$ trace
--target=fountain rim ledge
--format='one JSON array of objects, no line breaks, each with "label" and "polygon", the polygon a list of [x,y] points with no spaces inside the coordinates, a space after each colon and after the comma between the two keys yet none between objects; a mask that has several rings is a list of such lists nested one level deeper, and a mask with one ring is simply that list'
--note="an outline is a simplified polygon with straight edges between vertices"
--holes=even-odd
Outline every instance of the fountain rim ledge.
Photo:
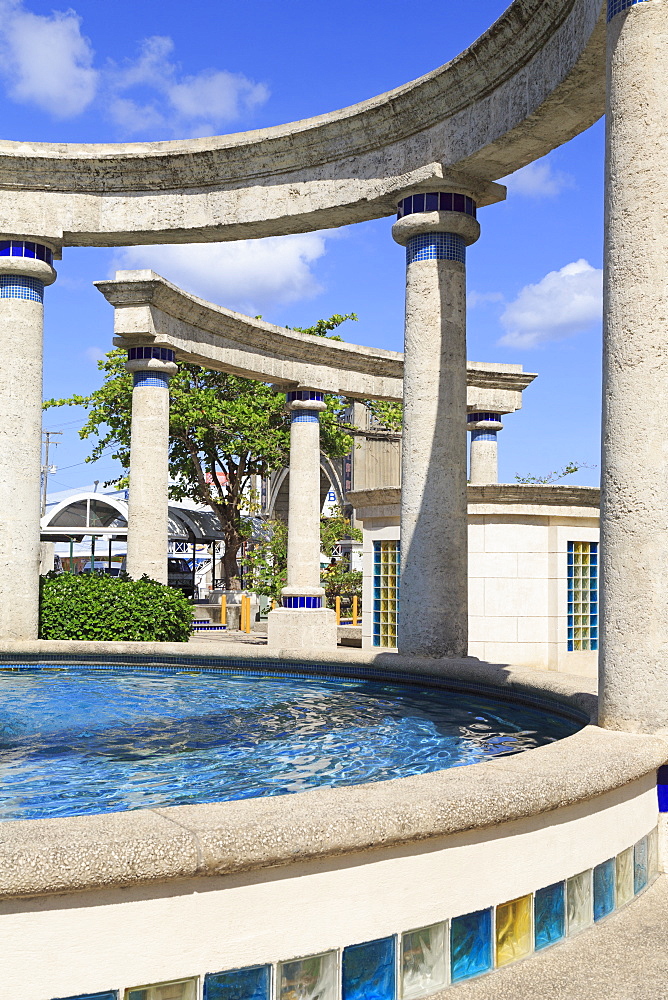
[{"label": "fountain rim ledge", "polygon": [[118,666],[235,668],[303,672],[315,660],[336,672],[345,668],[413,678],[431,678],[480,691],[496,690],[502,697],[546,701],[589,724],[568,738],[523,753],[453,769],[359,785],[310,789],[299,794],[48,819],[12,820],[0,823],[0,899],[37,896],[220,876],[364,853],[381,852],[476,830],[482,831],[582,804],[601,796],[635,794],[625,787],[649,776],[668,759],[668,740],[657,736],[603,730],[596,726],[595,682],[589,679],[467,658],[442,660],[350,649],[319,651],[261,649],[229,643],[223,653],[213,655],[209,644],[40,641],[0,643],[0,665],[48,663],[60,666],[104,661]]}]

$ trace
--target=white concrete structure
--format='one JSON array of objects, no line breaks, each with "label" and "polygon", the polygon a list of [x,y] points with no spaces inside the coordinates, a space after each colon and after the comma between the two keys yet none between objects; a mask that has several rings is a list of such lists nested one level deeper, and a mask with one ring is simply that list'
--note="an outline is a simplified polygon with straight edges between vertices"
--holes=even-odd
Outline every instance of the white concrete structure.
[{"label": "white concrete structure", "polygon": [[291,414],[287,573],[287,584],[282,590],[282,607],[270,612],[268,618],[268,644],[281,648],[335,648],[337,643],[336,614],[324,606],[325,591],[320,582],[320,434],[319,413],[326,409],[323,393],[309,388],[301,388],[287,394],[287,404]]},{"label": "white concrete structure", "polygon": [[53,252],[52,247],[30,241],[17,240],[0,243],[0,328],[2,332],[3,357],[0,390],[0,509],[3,513],[0,529],[0,634],[11,639],[38,638],[38,623],[40,548],[39,532],[40,504],[43,324],[43,289],[55,281],[56,273],[52,266]]},{"label": "white concrete structure", "polygon": [[[479,191],[457,191],[410,194],[399,202],[399,217],[391,232],[395,240],[406,248],[406,292],[401,517],[402,550],[400,596],[404,612],[399,621],[397,643],[400,652],[436,656],[465,656],[467,647],[467,566],[465,424],[467,396],[466,373],[466,248],[477,240],[481,231],[475,217]],[[483,192],[487,202],[504,198],[506,190],[491,185]],[[450,568],[447,573],[440,572],[444,564]]]},{"label": "white concrete structure", "polygon": [[[581,543],[596,555],[599,536],[599,489],[562,486],[522,486],[515,484],[468,488],[468,619],[469,633],[468,654],[490,662],[510,663],[595,677],[597,669],[595,600],[589,585],[588,610],[568,606],[576,601],[568,595],[576,586],[573,554],[569,552],[569,544]],[[383,555],[401,542],[399,489],[376,489],[349,494],[359,520],[363,521],[363,569],[362,632],[364,648],[394,644],[391,616],[394,612],[392,573],[385,573]],[[450,569],[444,561],[439,571],[446,575]],[[400,604],[399,621],[405,611]],[[376,593],[379,586],[389,593]]]},{"label": "white concrete structure", "polygon": [[602,521],[603,587],[602,599],[601,720],[605,726],[644,732],[668,732],[668,671],[665,664],[668,627],[668,459],[664,427],[668,416],[668,357],[666,353],[666,329],[668,322],[668,215],[666,211],[668,180],[665,120],[668,113],[668,4],[663,0],[630,4],[629,0],[610,0],[606,184]]},{"label": "white concrete structure", "polygon": [[163,584],[167,583],[168,524],[169,379],[177,370],[172,350],[139,347],[130,350],[126,368],[133,376],[128,529],[127,540],[127,572],[135,580],[145,575]]}]

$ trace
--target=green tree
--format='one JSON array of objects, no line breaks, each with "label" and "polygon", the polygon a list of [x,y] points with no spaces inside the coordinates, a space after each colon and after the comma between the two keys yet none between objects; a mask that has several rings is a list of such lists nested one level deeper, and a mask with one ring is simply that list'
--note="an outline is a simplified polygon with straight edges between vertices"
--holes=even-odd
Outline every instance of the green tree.
[{"label": "green tree", "polygon": [[[170,494],[172,499],[188,499],[209,506],[218,517],[224,538],[224,581],[227,589],[239,575],[238,554],[243,541],[252,533],[248,502],[251,476],[265,475],[287,464],[289,452],[289,418],[285,410],[284,397],[266,384],[189,364],[179,364],[177,373],[170,381],[170,448],[169,452]],[[81,405],[89,411],[87,421],[79,433],[82,438],[98,437],[86,461],[92,462],[109,452],[120,462],[123,472],[112,484],[126,486],[130,452],[132,377],[125,370],[126,352],[117,348],[97,364],[104,375],[103,385],[90,394],[48,400],[43,406]],[[321,415],[321,448],[331,458],[339,458],[349,453],[353,443],[342,418],[345,402],[339,396],[327,395],[327,408]],[[320,323],[337,325],[346,318],[337,316]]]},{"label": "green tree", "polygon": [[554,470],[542,476],[536,476],[528,475],[522,476],[516,473],[515,480],[519,483],[523,484],[542,485],[552,484],[583,469],[596,468],[583,462],[570,462],[560,470]]}]

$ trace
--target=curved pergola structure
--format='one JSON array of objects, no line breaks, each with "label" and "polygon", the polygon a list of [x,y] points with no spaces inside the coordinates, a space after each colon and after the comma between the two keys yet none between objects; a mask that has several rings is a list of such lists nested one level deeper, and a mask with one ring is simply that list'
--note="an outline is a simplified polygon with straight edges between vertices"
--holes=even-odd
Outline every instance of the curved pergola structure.
[{"label": "curved pergola structure", "polygon": [[463,173],[465,188],[476,187],[480,206],[501,196],[488,184],[516,170],[584,131],[603,114],[605,105],[605,30],[601,14],[602,0],[515,0],[495,24],[461,55],[417,80],[359,104],[310,119],[261,130],[211,138],[132,144],[82,144],[0,142],[0,230],[12,235],[43,238],[58,250],[65,246],[118,246],[147,243],[201,242],[255,238],[337,227],[393,214],[400,194],[454,182]]}]

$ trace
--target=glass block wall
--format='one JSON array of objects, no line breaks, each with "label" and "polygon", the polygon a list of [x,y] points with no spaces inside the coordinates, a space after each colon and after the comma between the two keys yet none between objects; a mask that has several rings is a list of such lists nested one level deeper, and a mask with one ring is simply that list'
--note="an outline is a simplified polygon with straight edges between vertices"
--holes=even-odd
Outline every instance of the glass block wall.
[{"label": "glass block wall", "polygon": [[373,646],[396,647],[397,626],[399,607],[399,541],[395,540],[374,541],[374,562],[373,637]]},{"label": "glass block wall", "polygon": [[656,828],[638,842],[596,866],[512,900],[445,919],[428,926],[397,931],[387,937],[350,945],[322,953],[268,964],[211,972],[195,969],[191,978],[168,982],[81,995],[65,1000],[399,1000],[421,1000],[451,986],[513,963],[591,927],[632,900],[658,875],[658,841]]},{"label": "glass block wall", "polygon": [[568,651],[598,650],[598,542],[568,542]]}]

